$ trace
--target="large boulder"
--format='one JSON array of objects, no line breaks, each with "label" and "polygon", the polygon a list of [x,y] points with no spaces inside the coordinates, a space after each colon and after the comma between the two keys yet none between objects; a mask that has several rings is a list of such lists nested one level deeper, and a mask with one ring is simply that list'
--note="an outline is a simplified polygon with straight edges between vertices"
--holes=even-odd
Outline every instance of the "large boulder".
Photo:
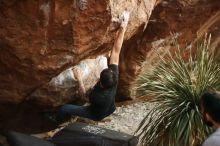
[{"label": "large boulder", "polygon": [[20,103],[26,101],[32,93],[46,84],[54,77],[69,67],[77,64],[83,59],[90,57],[94,57],[98,55],[106,53],[111,49],[115,36],[115,35],[120,23],[120,16],[124,10],[131,11],[131,17],[125,37],[127,39],[140,32],[139,30],[142,26],[146,26],[147,22],[156,3],[156,0],[143,1],[135,0],[122,0],[118,1],[112,0],[100,0],[96,1],[92,0],[37,0],[33,1],[27,0],[1,0],[0,3],[0,74],[0,103]]}]

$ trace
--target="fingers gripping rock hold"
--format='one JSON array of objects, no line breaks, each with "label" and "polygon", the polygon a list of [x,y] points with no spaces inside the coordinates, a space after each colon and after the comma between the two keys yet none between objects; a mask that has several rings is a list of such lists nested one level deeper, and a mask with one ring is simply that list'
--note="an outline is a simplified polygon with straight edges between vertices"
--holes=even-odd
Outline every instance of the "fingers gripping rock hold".
[{"label": "fingers gripping rock hold", "polygon": [[121,16],[121,27],[127,27],[128,22],[130,17],[130,12],[128,11],[124,11]]}]

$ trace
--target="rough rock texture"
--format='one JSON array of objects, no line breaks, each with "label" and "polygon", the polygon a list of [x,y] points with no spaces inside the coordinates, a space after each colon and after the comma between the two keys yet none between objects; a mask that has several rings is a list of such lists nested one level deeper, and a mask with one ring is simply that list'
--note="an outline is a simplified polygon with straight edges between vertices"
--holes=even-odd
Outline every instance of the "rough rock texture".
[{"label": "rough rock texture", "polygon": [[182,48],[186,47],[187,48],[191,47],[195,42],[203,37],[207,33],[212,33],[212,47],[220,47],[220,0],[181,0],[177,1],[169,0],[164,0],[154,8],[147,27],[143,34],[135,36],[129,41],[123,49],[123,52],[120,59],[121,59],[120,76],[120,80],[118,96],[122,98],[119,99],[129,99],[134,98],[130,92],[133,87],[132,84],[135,78],[138,74],[143,61],[151,61],[151,59],[155,57],[154,49],[164,52],[168,49],[175,48],[174,39],[179,43]]},{"label": "rough rock texture", "polygon": [[20,103],[27,99],[31,93],[48,82],[55,76],[67,68],[76,64],[84,58],[93,57],[106,52],[111,48],[113,40],[114,40],[116,31],[119,26],[119,17],[125,9],[131,11],[131,20],[129,23],[125,38],[128,39],[135,34],[136,34],[141,25],[145,25],[148,21],[150,15],[157,0],[144,1],[130,0],[122,0],[118,1],[112,0],[100,0],[96,1],[92,0],[37,0],[33,1],[29,0],[22,1],[18,0],[0,0],[0,56],[0,92],[0,103]]}]

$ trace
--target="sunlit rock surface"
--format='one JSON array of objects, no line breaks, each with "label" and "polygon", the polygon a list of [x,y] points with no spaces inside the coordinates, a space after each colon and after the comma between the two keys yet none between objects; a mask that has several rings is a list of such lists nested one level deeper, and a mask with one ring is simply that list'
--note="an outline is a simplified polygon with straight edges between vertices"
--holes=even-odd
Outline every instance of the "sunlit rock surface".
[{"label": "sunlit rock surface", "polygon": [[122,0],[118,1],[112,0],[100,0],[96,1],[92,0],[37,0],[33,1],[7,0],[2,0],[0,3],[0,61],[0,88],[1,92],[0,97],[0,103],[20,103],[28,100],[28,98],[34,91],[48,83],[51,79],[69,67],[76,65],[83,59],[90,57],[94,57],[107,52],[111,49],[117,30],[120,24],[120,16],[125,9],[131,12],[131,19],[129,23],[125,38],[127,40],[137,33],[140,27],[145,26],[146,25],[157,0],[142,1],[132,0]]}]

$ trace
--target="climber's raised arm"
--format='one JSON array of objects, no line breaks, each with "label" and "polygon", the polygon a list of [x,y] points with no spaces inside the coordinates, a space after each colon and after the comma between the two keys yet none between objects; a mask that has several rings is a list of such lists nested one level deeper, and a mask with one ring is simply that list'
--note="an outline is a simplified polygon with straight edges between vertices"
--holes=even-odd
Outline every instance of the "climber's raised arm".
[{"label": "climber's raised arm", "polygon": [[[121,25],[116,38],[114,44],[110,57],[108,68],[106,68],[100,73],[100,77],[99,81],[95,84],[90,93],[88,96],[90,100],[90,104],[86,106],[80,106],[71,104],[67,104],[61,107],[56,117],[56,121],[62,121],[66,119],[71,117],[71,115],[78,116],[91,119],[97,121],[99,121],[112,114],[116,109],[115,102],[115,98],[117,91],[118,82],[119,74],[118,63],[119,65],[119,57],[121,50],[124,37],[129,18],[129,12],[125,11],[122,13]],[[79,69],[75,68],[74,73],[75,78],[79,81],[80,91],[85,94],[85,88],[83,84],[84,76],[82,81],[82,70],[77,70]],[[82,98],[83,100],[83,95]]]},{"label": "climber's raised arm", "polygon": [[119,63],[119,56],[121,51],[122,45],[124,38],[124,36],[126,29],[129,19],[129,15],[130,13],[126,11],[124,12],[123,12],[122,16],[122,20],[120,28],[117,34],[117,36],[114,42],[113,48],[110,56],[110,62],[108,63],[113,64],[114,64],[118,65]]}]

